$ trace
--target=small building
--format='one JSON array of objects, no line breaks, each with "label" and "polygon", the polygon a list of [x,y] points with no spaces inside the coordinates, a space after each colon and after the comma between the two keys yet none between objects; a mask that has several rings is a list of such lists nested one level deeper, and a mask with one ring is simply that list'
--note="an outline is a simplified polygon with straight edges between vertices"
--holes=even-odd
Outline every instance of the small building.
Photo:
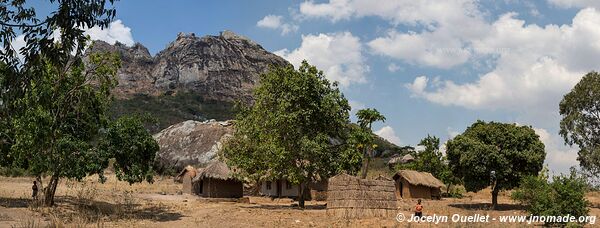
[{"label": "small building", "polygon": [[198,170],[191,166],[187,166],[174,178],[175,182],[182,183],[183,183],[183,187],[182,192],[188,194],[193,194],[192,180],[196,177],[199,172],[201,172],[201,169]]},{"label": "small building", "polygon": [[[297,199],[300,194],[300,185],[291,183],[291,182],[285,179],[277,179],[279,180],[266,181],[262,181],[260,184],[259,195],[277,198],[288,198]],[[309,183],[308,187],[304,194],[306,200],[326,200],[327,184],[327,180],[322,180]]]},{"label": "small building", "polygon": [[216,198],[238,198],[243,197],[243,183],[239,180],[233,177],[233,172],[224,162],[217,161],[210,164],[206,167],[192,180],[193,194],[205,197]]},{"label": "small building", "polygon": [[413,198],[434,199],[441,199],[441,188],[445,186],[442,181],[434,177],[431,173],[425,172],[420,172],[412,170],[399,170],[393,177],[395,183],[396,193],[396,197],[399,199]]},{"label": "small building", "polygon": [[294,184],[284,179],[279,179],[277,180],[262,181],[260,187],[259,194],[263,196],[275,197],[280,198],[297,198],[299,195],[300,188],[298,184]]}]

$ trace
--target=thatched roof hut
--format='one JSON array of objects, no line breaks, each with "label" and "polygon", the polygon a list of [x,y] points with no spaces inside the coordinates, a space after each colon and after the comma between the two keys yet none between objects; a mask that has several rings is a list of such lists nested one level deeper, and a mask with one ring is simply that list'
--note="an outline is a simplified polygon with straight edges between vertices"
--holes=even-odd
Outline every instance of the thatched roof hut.
[{"label": "thatched roof hut", "polygon": [[435,199],[440,197],[440,189],[445,186],[443,182],[436,178],[430,173],[424,172],[420,172],[412,170],[400,170],[395,174],[393,178],[395,181],[396,189],[396,193],[397,197],[404,198],[418,198]]},{"label": "thatched roof hut", "polygon": [[234,178],[232,170],[224,163],[219,161],[214,161],[197,174],[193,181],[194,193],[200,196],[218,198],[238,198],[243,196],[243,183],[235,178]]},{"label": "thatched roof hut", "polygon": [[390,180],[370,180],[362,179],[346,174],[341,174],[329,179],[328,185],[327,208],[327,212],[329,215],[346,218],[384,217],[391,217],[396,216],[398,209],[396,198],[394,191],[394,182]]}]

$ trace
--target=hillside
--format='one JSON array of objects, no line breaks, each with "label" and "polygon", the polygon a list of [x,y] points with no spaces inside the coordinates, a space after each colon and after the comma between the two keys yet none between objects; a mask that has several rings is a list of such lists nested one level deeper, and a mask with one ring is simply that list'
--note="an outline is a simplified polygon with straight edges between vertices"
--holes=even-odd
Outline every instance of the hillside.
[{"label": "hillside", "polygon": [[229,31],[225,31],[216,36],[195,37],[195,34],[178,34],[177,38],[164,49],[154,56],[150,54],[147,48],[138,43],[131,47],[118,43],[112,45],[102,41],[97,41],[90,47],[89,52],[106,52],[117,53],[121,58],[122,66],[118,73],[118,87],[113,91],[117,98],[110,111],[113,117],[128,113],[148,113],[155,117],[158,121],[157,125],[149,127],[153,133],[169,126],[183,121],[190,120],[202,121],[211,119],[222,120],[232,119],[233,115],[231,108],[236,101],[251,102],[251,92],[259,80],[259,75],[267,71],[272,66],[281,66],[290,64],[282,58],[267,51],[258,44],[244,37]]}]

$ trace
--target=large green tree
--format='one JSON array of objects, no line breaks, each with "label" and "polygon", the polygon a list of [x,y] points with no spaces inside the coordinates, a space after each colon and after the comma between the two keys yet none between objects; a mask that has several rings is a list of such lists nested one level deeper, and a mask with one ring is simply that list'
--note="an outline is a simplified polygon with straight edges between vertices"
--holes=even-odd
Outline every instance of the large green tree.
[{"label": "large green tree", "polygon": [[512,189],[518,186],[521,179],[527,176],[536,175],[542,168],[546,153],[544,148],[544,144],[540,141],[539,137],[531,127],[505,123],[477,121],[462,133],[447,142],[447,155],[450,167],[455,176],[461,178],[467,191],[479,191],[491,185],[492,191],[492,207],[497,208],[497,198],[499,191]]},{"label": "large green tree", "polygon": [[385,117],[379,112],[375,109],[362,109],[357,111],[356,115],[358,119],[358,124],[360,127],[361,132],[354,133],[358,136],[360,136],[361,145],[360,147],[363,151],[363,162],[361,170],[361,178],[366,178],[370,161],[373,155],[374,137],[372,130],[372,123],[379,121],[385,121]]},{"label": "large green tree", "polygon": [[304,194],[309,182],[322,178],[327,178],[335,174],[348,165],[353,160],[356,164],[356,156],[348,153],[344,146],[348,133],[350,107],[347,101],[337,87],[336,83],[331,83],[324,77],[323,72],[304,61],[297,71],[291,66],[274,68],[269,72],[260,76],[260,84],[254,91],[254,105],[241,107],[236,119],[236,131],[223,150],[223,154],[228,164],[237,168],[243,175],[252,179],[267,178],[283,178],[295,184],[300,184],[300,194],[299,205],[304,208]]},{"label": "large green tree", "polygon": [[28,107],[12,118],[11,132],[13,143],[5,155],[10,161],[9,166],[26,168],[32,173],[39,177],[46,174],[50,176],[49,184],[44,190],[44,204],[50,206],[54,204],[54,197],[60,178],[66,178],[80,180],[89,175],[98,174],[103,182],[103,171],[108,167],[109,159],[116,158],[115,168],[118,178],[132,183],[144,180],[151,181],[152,165],[158,145],[144,128],[140,119],[136,117],[124,117],[113,122],[106,116],[111,100],[110,90],[116,85],[115,77],[119,64],[118,56],[94,54],[89,57],[87,66],[83,62],[75,63],[70,71],[64,72],[49,62],[29,70],[38,77],[24,94],[22,98],[12,101],[17,106]]},{"label": "large green tree", "polygon": [[586,171],[597,177],[600,172],[600,75],[596,72],[590,72],[583,77],[568,94],[565,95],[559,106],[562,117],[560,124],[560,134],[564,139],[566,144],[571,146],[576,145],[579,147],[578,158],[581,167]]},{"label": "large green tree", "polygon": [[[116,75],[120,62],[118,56],[110,54],[92,54],[83,59],[82,54],[89,41],[82,30],[94,26],[107,27],[115,14],[114,9],[107,8],[114,0],[50,0],[50,5],[56,7],[50,14],[39,19],[34,8],[24,0],[0,1],[0,41],[3,47],[0,52],[0,166],[24,168],[36,176],[41,186],[42,176],[49,175],[49,184],[42,190],[45,205],[53,205],[55,192],[61,178],[80,180],[89,175],[98,174],[103,182],[103,170],[108,167],[109,159],[116,159],[115,168],[118,178],[132,183],[144,180],[152,181],[152,164],[158,145],[147,131],[143,129],[141,117],[124,117],[117,120],[109,120],[107,110],[112,99],[111,91],[116,85]],[[16,51],[13,44],[18,33],[21,33],[26,45]]]}]

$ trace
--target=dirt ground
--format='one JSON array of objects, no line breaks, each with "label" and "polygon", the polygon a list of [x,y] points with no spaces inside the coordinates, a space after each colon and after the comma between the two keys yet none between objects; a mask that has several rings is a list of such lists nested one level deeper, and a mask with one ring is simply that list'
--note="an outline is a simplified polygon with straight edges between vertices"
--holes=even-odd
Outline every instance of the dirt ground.
[{"label": "dirt ground", "polygon": [[[107,182],[103,184],[98,183],[96,178],[89,178],[82,182],[63,180],[57,190],[56,206],[51,208],[35,207],[30,201],[32,178],[18,178],[0,177],[0,227],[161,227],[341,227],[433,227],[435,224],[398,222],[395,218],[347,219],[328,216],[326,212],[326,202],[308,202],[305,210],[299,210],[290,199],[274,199],[259,197],[250,197],[250,203],[230,202],[217,202],[190,195],[180,194],[181,185],[173,182],[172,178],[159,178],[152,184],[147,183],[130,185],[116,180],[114,176],[109,176]],[[485,190],[478,193],[469,194],[463,199],[444,199],[437,201],[427,200],[423,202],[425,214],[450,215],[454,214],[467,215],[481,214],[493,216],[506,215],[522,215],[526,213],[504,193],[499,197],[500,209],[493,211],[488,209],[491,194]],[[527,224],[507,224],[492,221],[491,223],[446,223],[438,225],[445,227],[521,227]],[[588,197],[593,204],[589,215],[600,215],[600,193],[591,193]],[[403,200],[399,212],[409,217],[415,200]]]}]

